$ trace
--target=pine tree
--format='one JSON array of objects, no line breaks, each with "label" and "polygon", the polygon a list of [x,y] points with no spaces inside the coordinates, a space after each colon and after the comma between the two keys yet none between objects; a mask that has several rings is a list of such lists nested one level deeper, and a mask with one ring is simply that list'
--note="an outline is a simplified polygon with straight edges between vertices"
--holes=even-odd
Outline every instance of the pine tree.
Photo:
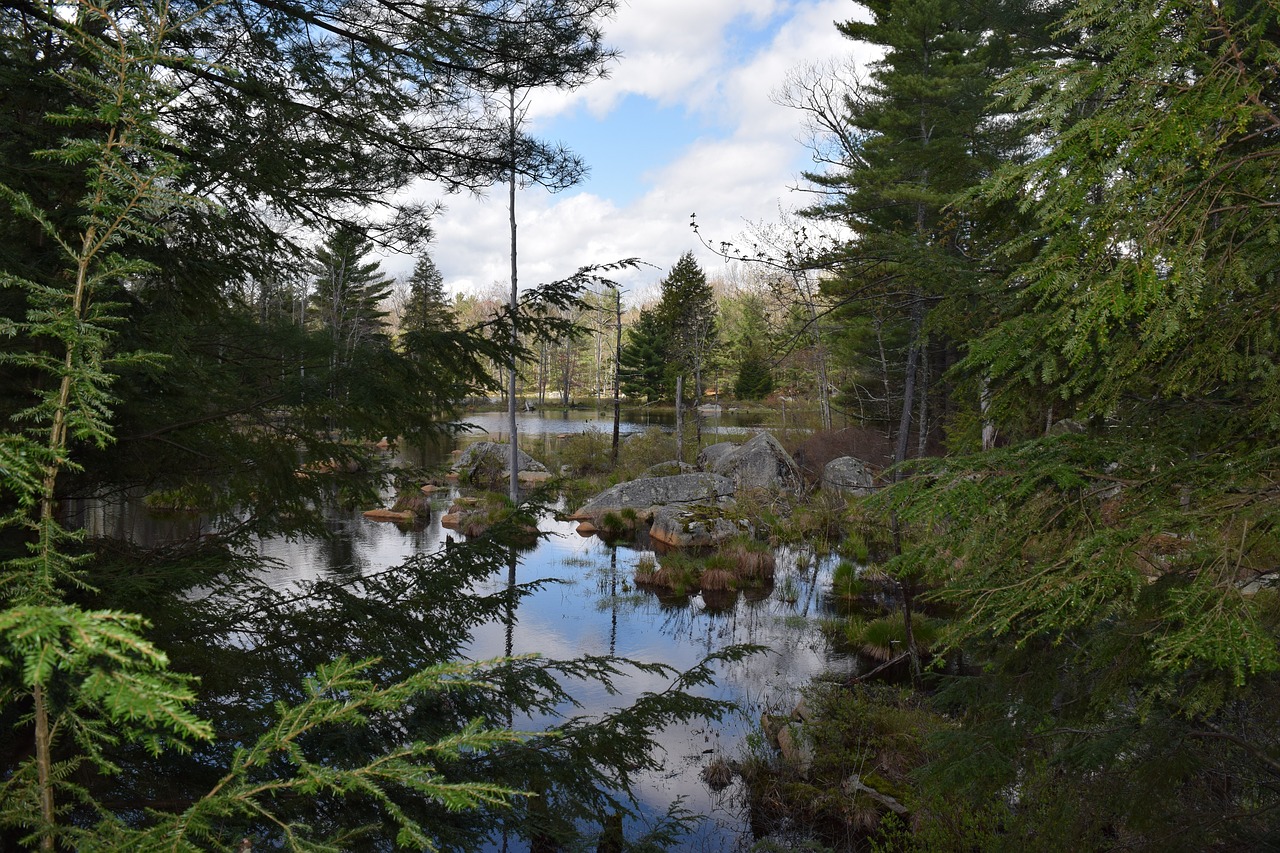
[{"label": "pine tree", "polygon": [[[867,3],[871,20],[845,22],[838,27],[848,38],[883,47],[883,57],[872,65],[867,79],[801,81],[788,90],[787,101],[805,112],[817,136],[825,171],[805,173],[821,200],[801,213],[810,218],[837,222],[854,232],[853,239],[820,255],[814,262],[837,273],[823,287],[842,308],[838,315],[853,334],[843,345],[865,365],[879,367],[874,374],[864,370],[856,381],[863,388],[886,387],[884,406],[896,405],[887,425],[897,436],[896,460],[909,456],[909,431],[930,428],[913,408],[924,408],[931,395],[923,377],[942,373],[941,364],[925,366],[987,317],[975,302],[987,269],[977,262],[997,232],[1007,227],[999,217],[982,218],[963,200],[1000,163],[1015,155],[1023,144],[1006,121],[993,119],[987,81],[1011,62],[1011,36],[1034,25],[995,2],[971,4],[948,0]],[[975,409],[978,395],[970,390],[962,404]]]},{"label": "pine tree", "polygon": [[666,332],[666,358],[672,378],[679,375],[692,376],[694,380],[694,399],[700,401],[702,388],[702,373],[714,344],[716,329],[716,310],[714,294],[703,271],[691,252],[685,252],[661,282],[661,297],[655,309],[655,316]]},{"label": "pine tree", "polygon": [[311,315],[317,326],[330,334],[336,366],[349,367],[356,349],[371,343],[386,341],[386,311],[382,305],[390,296],[392,281],[381,274],[378,263],[364,260],[372,250],[372,243],[359,228],[353,225],[344,225],[334,230],[323,245],[316,250],[314,289],[310,298]]},{"label": "pine tree", "polygon": [[631,398],[653,402],[666,398],[668,394],[666,386],[667,356],[667,331],[660,322],[654,310],[647,308],[640,310],[637,322],[627,330],[627,341],[622,348],[619,359],[621,391]]},{"label": "pine tree", "polygon": [[430,256],[424,254],[417,263],[408,283],[409,293],[401,321],[401,330],[442,331],[456,328],[457,323],[452,305],[443,286],[443,277]]},{"label": "pine tree", "polygon": [[1073,430],[930,468],[895,489],[894,507],[920,539],[900,560],[938,584],[936,598],[963,614],[951,641],[982,660],[987,676],[957,682],[952,695],[967,717],[935,768],[937,785],[993,806],[1010,784],[1020,790],[1018,808],[1004,813],[1006,830],[1049,848],[1110,846],[1117,837],[1138,850],[1259,849],[1276,837],[1277,695],[1280,690],[1277,599],[1263,581],[1280,549],[1280,503],[1277,499],[1280,324],[1274,216],[1280,99],[1273,64],[1280,19],[1274,4],[1083,0],[1072,9],[1066,26],[1079,43],[1072,56],[1036,62],[1003,82],[1040,141],[1035,158],[1005,167],[985,188],[988,199],[1018,204],[1031,225],[995,262],[1019,261],[1006,279],[999,323],[972,341],[962,371],[990,378],[994,413],[1016,415],[1028,397],[1053,400],[1078,423]]}]

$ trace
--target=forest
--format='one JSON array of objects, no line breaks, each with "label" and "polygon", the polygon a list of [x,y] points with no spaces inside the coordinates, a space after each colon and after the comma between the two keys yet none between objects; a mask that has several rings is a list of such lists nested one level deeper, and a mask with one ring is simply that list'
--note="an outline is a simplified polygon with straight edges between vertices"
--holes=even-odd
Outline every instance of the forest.
[{"label": "forest", "polygon": [[[323,507],[360,504],[400,476],[379,464],[378,441],[416,447],[452,434],[467,404],[675,408],[677,462],[691,462],[701,446],[699,407],[788,408],[818,437],[876,447],[874,494],[795,510],[824,521],[892,602],[897,679],[857,679],[832,699],[829,738],[860,759],[853,786],[777,791],[822,805],[857,831],[814,835],[790,850],[1262,850],[1280,847],[1280,351],[1280,1],[1252,0],[862,0],[837,29],[882,51],[870,68],[818,63],[768,83],[791,108],[813,157],[798,210],[731,243],[692,224],[689,239],[729,262],[710,278],[693,255],[642,259],[663,269],[658,299],[632,304],[614,279],[640,260],[603,258],[556,281],[515,286],[516,186],[572,187],[588,167],[570,148],[529,135],[519,119],[523,92],[579,89],[621,61],[605,37],[616,0],[126,0],[4,4],[0,17],[0,721],[7,733],[0,779],[0,850],[487,849],[497,825],[530,850],[682,850],[679,807],[642,837],[622,831],[631,774],[652,764],[650,733],[669,719],[718,719],[731,709],[686,690],[711,679],[712,661],[685,671],[639,663],[673,685],[603,719],[568,718],[556,731],[513,731],[513,718],[566,703],[571,679],[611,685],[624,664],[610,657],[460,662],[468,631],[508,611],[517,595],[472,595],[476,579],[515,572],[520,531],[546,493],[513,505],[491,533],[352,587],[316,584],[305,603],[260,581],[254,538],[324,536]],[[512,293],[451,296],[430,254],[436,208],[390,201],[416,180],[456,192],[511,191]],[[220,518],[216,534],[161,549],[85,534],[65,507],[132,491]],[[413,275],[396,282],[376,262],[389,249],[416,257]],[[862,795],[869,789],[904,806],[887,814]],[[618,470],[617,438],[592,474]]]}]

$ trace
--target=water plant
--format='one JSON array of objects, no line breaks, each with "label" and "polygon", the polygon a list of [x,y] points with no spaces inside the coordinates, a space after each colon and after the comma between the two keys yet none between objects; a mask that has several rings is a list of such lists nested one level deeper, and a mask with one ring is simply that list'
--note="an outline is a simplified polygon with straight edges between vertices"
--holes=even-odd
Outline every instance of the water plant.
[{"label": "water plant", "polygon": [[655,557],[651,554],[644,554],[638,558],[634,571],[634,581],[637,585],[654,583],[654,577],[657,571],[657,565]]},{"label": "water plant", "polygon": [[832,578],[832,594],[839,599],[852,600],[866,593],[867,583],[859,574],[858,567],[848,560],[842,560],[835,568]]},{"label": "water plant", "polygon": [[[906,634],[904,621],[900,615],[893,614],[863,622],[851,619],[846,625],[846,637],[861,653],[882,663],[906,652]],[[912,631],[920,654],[926,654],[937,642],[939,631],[936,621],[914,614],[912,621]]]},{"label": "water plant", "polygon": [[734,563],[734,575],[745,585],[760,585],[772,581],[776,568],[776,560],[770,544],[747,537],[736,537],[723,547],[719,553]]},{"label": "water plant", "polygon": [[779,601],[789,604],[793,604],[799,599],[799,586],[794,576],[789,574],[784,577],[782,581],[775,589],[775,594]]}]

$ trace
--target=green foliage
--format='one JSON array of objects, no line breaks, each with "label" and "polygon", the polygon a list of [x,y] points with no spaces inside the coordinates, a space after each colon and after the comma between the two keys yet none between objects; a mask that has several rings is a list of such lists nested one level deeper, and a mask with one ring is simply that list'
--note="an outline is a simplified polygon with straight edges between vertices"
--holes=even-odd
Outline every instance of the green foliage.
[{"label": "green foliage", "polygon": [[841,686],[817,683],[804,690],[809,722],[792,728],[812,747],[813,763],[804,775],[782,764],[745,763],[744,770],[756,825],[793,827],[838,849],[856,849],[874,838],[892,812],[865,792],[848,789],[854,774],[866,786],[895,799],[915,813],[921,804],[911,775],[928,759],[928,741],[950,724],[924,706],[921,695],[883,685]]},{"label": "green foliage", "polygon": [[[661,283],[662,295],[657,305],[641,310],[637,321],[628,331],[628,340],[621,353],[621,388],[628,397],[644,399],[648,402],[673,398],[676,378],[681,375],[700,377],[708,362],[715,340],[715,300],[705,275],[690,252],[685,252]],[[689,387],[687,393],[701,390]]]},{"label": "green foliage", "polygon": [[483,665],[449,664],[425,667],[402,681],[380,685],[368,675],[377,668],[377,660],[359,661],[340,659],[319,668],[303,687],[303,699],[295,706],[277,702],[274,721],[253,743],[236,749],[226,773],[210,792],[177,815],[153,815],[154,825],[139,830],[119,822],[98,828],[82,840],[80,849],[199,850],[229,842],[224,826],[249,816],[276,825],[285,850],[313,849],[315,845],[350,844],[364,833],[357,827],[343,827],[333,839],[314,836],[312,827],[280,819],[275,803],[298,797],[361,797],[379,804],[395,823],[395,844],[437,851],[433,830],[399,806],[393,792],[408,791],[436,802],[451,811],[506,804],[523,793],[503,786],[472,781],[452,782],[442,772],[444,766],[474,754],[489,752],[530,737],[504,729],[491,729],[475,719],[456,732],[434,741],[412,740],[401,743],[362,766],[333,766],[324,755],[311,756],[308,747],[329,730],[362,729],[413,704],[424,693],[493,687],[479,675]]},{"label": "green foliage", "polygon": [[558,450],[558,457],[561,465],[566,466],[577,476],[608,472],[611,466],[611,438],[599,429],[592,428],[567,437],[561,441]]},{"label": "green foliage", "polygon": [[833,595],[839,598],[848,599],[854,599],[862,595],[866,591],[867,585],[858,575],[857,567],[851,562],[847,560],[841,560],[836,567],[832,577]]},{"label": "green foliage", "polygon": [[620,443],[618,470],[624,478],[633,478],[654,465],[675,460],[676,447],[674,437],[669,433],[657,428],[651,428],[643,432],[629,435]]},{"label": "green foliage", "polygon": [[673,377],[679,372],[694,373],[701,370],[714,342],[716,309],[714,296],[704,273],[690,252],[685,252],[661,282],[661,297],[654,311],[657,320],[667,334],[665,354],[669,374]]},{"label": "green foliage", "polygon": [[627,341],[623,347],[619,361],[621,391],[630,398],[654,402],[667,397],[666,378],[666,362],[669,332],[660,321],[656,312],[649,309],[641,309],[637,322],[627,330]]},{"label": "green foliage", "polygon": [[423,254],[419,259],[408,282],[408,296],[400,318],[400,330],[402,334],[408,330],[423,331],[427,330],[438,331],[454,330],[458,322],[443,284],[443,277],[429,255]]},{"label": "green foliage", "polygon": [[773,389],[773,379],[770,364],[764,357],[756,354],[749,354],[740,362],[737,377],[734,384],[734,394],[736,398],[749,400],[760,399],[767,396]]},{"label": "green foliage", "polygon": [[357,348],[372,345],[387,345],[386,312],[381,306],[390,295],[391,281],[382,276],[376,261],[367,262],[363,259],[373,251],[373,243],[362,230],[350,224],[343,224],[336,228],[316,251],[314,267],[314,288],[309,299],[309,313],[320,328],[326,332],[332,341],[332,356],[343,366],[350,366]]}]

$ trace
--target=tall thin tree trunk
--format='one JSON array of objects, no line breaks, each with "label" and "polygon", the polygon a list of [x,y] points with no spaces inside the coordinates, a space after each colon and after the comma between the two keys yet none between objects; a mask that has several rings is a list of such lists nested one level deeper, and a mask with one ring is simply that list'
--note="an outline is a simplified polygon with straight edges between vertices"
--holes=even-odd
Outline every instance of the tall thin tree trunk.
[{"label": "tall thin tree trunk", "polygon": [[620,291],[615,287],[615,308],[616,324],[613,375],[613,413],[611,459],[611,465],[616,468],[619,454],[620,422],[620,358],[622,342],[622,315]]},{"label": "tall thin tree trunk", "polygon": [[995,425],[988,417],[988,411],[990,407],[991,397],[988,378],[984,377],[981,388],[979,402],[982,428],[981,433],[982,451],[991,450],[995,445],[997,431]]},{"label": "tall thin tree trunk", "polygon": [[891,383],[888,362],[884,344],[882,319],[877,317],[874,321],[874,328],[878,349],[884,395],[886,437],[888,436],[892,422],[892,400]]},{"label": "tall thin tree trunk", "polygon": [[683,397],[684,375],[680,374],[677,378],[676,383],[676,423],[675,427],[676,437],[676,456],[678,462],[684,462],[683,443]]},{"label": "tall thin tree trunk", "polygon": [[516,91],[510,87],[508,140],[510,161],[509,188],[510,266],[511,283],[509,307],[511,315],[511,352],[509,364],[508,389],[508,410],[510,446],[509,498],[515,503],[518,499],[518,482],[519,456],[516,409],[518,332],[516,324],[518,305],[516,192],[517,184],[516,141]]},{"label": "tall thin tree trunk", "polygon": [[832,418],[826,352],[821,338],[820,319],[814,300],[809,292],[809,285],[806,279],[803,293],[808,314],[815,355],[818,390],[822,428],[828,431],[832,429]]},{"label": "tall thin tree trunk", "polygon": [[927,346],[921,345],[921,359],[919,368],[918,397],[917,458],[924,457],[928,448],[929,418],[928,404],[930,380],[930,364]]},{"label": "tall thin tree trunk", "polygon": [[564,408],[569,408],[571,401],[572,361],[572,336],[567,334],[565,342],[563,388],[562,396]]},{"label": "tall thin tree trunk", "polygon": [[[924,306],[922,296],[916,292],[911,311],[911,330],[905,369],[903,398],[894,458],[894,465],[900,465],[907,457],[907,453],[915,392],[916,378],[920,353],[920,336],[923,323]],[[895,476],[895,480],[902,478],[903,474],[900,469]]]},{"label": "tall thin tree trunk", "polygon": [[695,369],[695,397],[694,401],[693,414],[695,426],[695,449],[700,450],[702,446],[702,411],[703,395],[701,375],[701,360],[700,357]]}]

